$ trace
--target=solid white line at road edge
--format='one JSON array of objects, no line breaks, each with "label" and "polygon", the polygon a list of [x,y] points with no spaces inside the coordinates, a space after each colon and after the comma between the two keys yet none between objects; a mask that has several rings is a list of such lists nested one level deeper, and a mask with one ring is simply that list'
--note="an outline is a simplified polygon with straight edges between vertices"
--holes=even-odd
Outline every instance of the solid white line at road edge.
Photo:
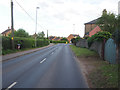
[{"label": "solid white line at road edge", "polygon": [[40,63],[43,63],[46,59],[47,58],[43,59]]},{"label": "solid white line at road edge", "polygon": [[6,90],[10,89],[11,88],[18,83],[16,82],[15,82],[9,86]]}]

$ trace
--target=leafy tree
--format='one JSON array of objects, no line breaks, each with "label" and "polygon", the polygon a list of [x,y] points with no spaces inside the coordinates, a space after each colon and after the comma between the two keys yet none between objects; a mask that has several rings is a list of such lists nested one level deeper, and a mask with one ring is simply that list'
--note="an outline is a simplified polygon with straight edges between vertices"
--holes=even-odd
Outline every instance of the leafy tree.
[{"label": "leafy tree", "polygon": [[103,41],[104,39],[107,40],[112,37],[112,34],[110,32],[102,31],[103,32],[99,32],[93,35],[87,39],[89,48],[93,42],[96,41]]},{"label": "leafy tree", "polygon": [[[29,37],[29,34],[23,29],[19,29],[16,31],[14,31],[14,36],[17,37]],[[10,33],[9,36],[12,36],[12,33]]]},{"label": "leafy tree", "polygon": [[117,24],[117,19],[115,15],[116,14],[110,13],[106,14],[108,13],[104,13],[99,19],[97,23],[101,28],[104,32],[105,31],[112,33],[115,31]]},{"label": "leafy tree", "polygon": [[71,41],[75,46],[76,44],[80,39],[80,37],[75,38],[71,39]]},{"label": "leafy tree", "polygon": [[68,41],[67,38],[62,38],[61,41]]},{"label": "leafy tree", "polygon": [[37,38],[42,39],[44,39],[45,35],[43,30],[41,33],[40,31],[37,35]]}]

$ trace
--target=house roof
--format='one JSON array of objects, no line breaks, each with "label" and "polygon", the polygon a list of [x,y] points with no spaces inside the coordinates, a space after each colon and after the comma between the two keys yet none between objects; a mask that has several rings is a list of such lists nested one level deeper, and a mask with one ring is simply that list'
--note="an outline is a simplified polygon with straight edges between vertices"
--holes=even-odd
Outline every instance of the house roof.
[{"label": "house roof", "polygon": [[12,29],[8,29],[4,31],[0,34],[3,34],[10,31]]},{"label": "house roof", "polygon": [[100,18],[98,18],[89,22],[85,23],[85,25],[88,24],[96,24],[97,22]]},{"label": "house roof", "polygon": [[77,37],[80,35],[74,34],[70,34],[73,35],[74,37],[78,36]]},{"label": "house roof", "polygon": [[54,39],[56,37],[54,36],[50,36],[49,39],[50,40]]},{"label": "house roof", "polygon": [[53,40],[59,40],[60,38],[61,37],[57,37]]},{"label": "house roof", "polygon": [[89,33],[89,37],[90,37],[100,31],[101,31],[101,28],[98,26],[97,26],[90,32]]}]

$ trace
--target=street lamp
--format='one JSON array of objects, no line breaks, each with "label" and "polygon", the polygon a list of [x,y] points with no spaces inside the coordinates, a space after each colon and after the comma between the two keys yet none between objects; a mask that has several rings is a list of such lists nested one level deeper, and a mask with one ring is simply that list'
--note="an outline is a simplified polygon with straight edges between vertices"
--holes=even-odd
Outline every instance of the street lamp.
[{"label": "street lamp", "polygon": [[37,45],[36,39],[37,37],[36,31],[37,33],[37,11],[39,8],[40,7],[36,7],[36,21],[35,32],[35,48]]}]

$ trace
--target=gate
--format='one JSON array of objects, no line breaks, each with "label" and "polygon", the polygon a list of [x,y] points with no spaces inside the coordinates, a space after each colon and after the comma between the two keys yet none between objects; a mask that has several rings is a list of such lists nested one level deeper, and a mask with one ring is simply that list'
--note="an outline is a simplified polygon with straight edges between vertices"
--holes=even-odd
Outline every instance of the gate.
[{"label": "gate", "polygon": [[116,44],[115,44],[113,39],[110,38],[110,40],[109,38],[105,44],[104,58],[104,59],[112,64],[115,64],[116,62]]}]

